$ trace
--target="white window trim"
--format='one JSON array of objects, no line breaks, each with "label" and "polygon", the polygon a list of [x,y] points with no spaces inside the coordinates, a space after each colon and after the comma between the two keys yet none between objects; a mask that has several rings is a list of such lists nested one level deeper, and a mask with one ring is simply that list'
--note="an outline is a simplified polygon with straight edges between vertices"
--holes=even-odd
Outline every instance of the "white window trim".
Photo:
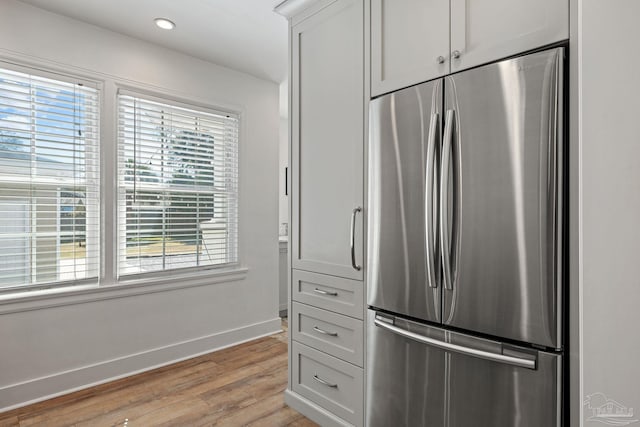
[{"label": "white window trim", "polygon": [[176,290],[245,280],[249,272],[249,268],[237,267],[225,269],[218,269],[213,273],[204,274],[200,272],[190,274],[170,275],[166,274],[162,277],[124,280],[112,285],[75,285],[67,287],[58,287],[0,295],[0,315],[87,303],[118,298],[123,298]]},{"label": "white window trim", "polygon": [[191,101],[184,98],[180,98],[170,95],[127,86],[117,85],[117,95],[136,97],[140,97],[151,101],[163,104],[171,103],[172,106],[174,106],[191,110],[197,109],[203,112],[218,115],[232,115],[237,116],[240,121],[242,113],[243,112],[232,109],[221,108],[195,101]]},{"label": "white window trim", "polygon": [[[242,199],[243,177],[239,175],[238,190],[238,264],[227,268],[207,269],[164,276],[166,280],[154,277],[117,280],[116,250],[115,241],[116,234],[115,223],[117,216],[115,201],[117,193],[117,178],[113,172],[117,166],[117,146],[115,142],[117,135],[116,98],[118,90],[129,90],[147,96],[154,96],[214,111],[229,111],[237,115],[240,121],[238,158],[239,168],[243,158],[243,141],[246,130],[245,109],[239,105],[217,100],[213,102],[200,98],[196,95],[181,93],[165,88],[111,74],[86,69],[0,48],[0,61],[13,69],[34,71],[59,79],[70,78],[96,88],[100,93],[100,103],[101,119],[100,123],[101,193],[101,224],[100,240],[101,250],[100,275],[98,281],[68,283],[69,286],[53,285],[48,289],[19,290],[13,287],[14,292],[0,293],[0,315],[67,305],[167,291],[198,286],[204,286],[245,280],[251,269],[243,263],[246,248],[242,241],[243,216],[242,211]],[[164,282],[173,282],[169,288]]]},{"label": "white window trim", "polygon": [[118,177],[115,177],[113,194],[114,200],[114,218],[115,222],[113,228],[113,268],[114,282],[119,283],[129,283],[133,280],[161,278],[167,274],[173,274],[186,277],[196,274],[208,275],[218,270],[231,269],[242,269],[241,220],[241,168],[242,157],[241,150],[245,124],[243,111],[239,109],[215,107],[208,104],[179,97],[169,94],[126,85],[116,85],[113,106],[114,133],[113,137],[115,157],[111,159],[114,163],[110,169],[115,170],[117,175],[118,166],[118,99],[118,95],[144,98],[142,99],[192,110],[196,109],[203,112],[218,115],[233,115],[238,121],[238,141],[237,154],[238,162],[236,166],[238,170],[237,190],[235,194],[236,198],[237,238],[235,243],[236,261],[218,265],[204,265],[133,274],[120,275],[118,265],[118,252],[119,238],[117,230],[122,219],[118,211],[120,200]]},{"label": "white window trim", "polygon": [[[97,232],[97,246],[101,245],[100,231],[103,227],[101,221],[105,218],[102,206],[102,197],[104,186],[103,180],[104,176],[102,155],[103,135],[102,129],[104,125],[101,116],[104,109],[104,82],[97,78],[87,77],[85,73],[77,73],[70,69],[66,70],[36,63],[16,60],[3,54],[0,58],[0,68],[74,85],[79,84],[96,90],[98,114],[99,118],[97,132],[97,152],[100,160],[99,177],[99,205],[97,205],[99,228]],[[104,254],[101,250],[99,255],[98,276],[85,279],[69,280],[63,280],[25,285],[10,286],[6,288],[0,288],[0,299],[6,295],[19,295],[57,288],[64,289],[70,289],[88,284],[99,284],[101,277],[101,270],[104,258]],[[46,178],[39,178],[37,182],[44,185],[49,185]],[[29,268],[33,270],[34,266],[30,263]],[[58,186],[59,180],[52,184]],[[55,220],[59,222],[59,217]]]},{"label": "white window trim", "polygon": [[40,77],[56,80],[72,84],[79,84],[98,90],[101,94],[102,90],[103,82],[98,79],[91,79],[82,74],[77,74],[72,71],[63,71],[47,68],[49,67],[43,66],[22,64],[4,57],[0,57],[0,68],[3,68],[22,73],[36,75]]}]

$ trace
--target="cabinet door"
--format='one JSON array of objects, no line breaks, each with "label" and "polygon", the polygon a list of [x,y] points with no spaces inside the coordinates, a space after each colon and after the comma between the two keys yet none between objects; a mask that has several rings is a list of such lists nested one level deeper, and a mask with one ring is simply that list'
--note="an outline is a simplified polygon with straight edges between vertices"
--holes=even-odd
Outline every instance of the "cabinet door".
[{"label": "cabinet door", "polygon": [[449,0],[371,0],[371,91],[373,96],[388,92],[445,75],[450,71],[449,64]]},{"label": "cabinet door", "polygon": [[363,276],[363,169],[364,127],[364,67],[363,0],[337,0],[292,28],[292,185],[292,268],[361,280]]},{"label": "cabinet door", "polygon": [[451,0],[451,71],[453,72],[490,62],[569,38],[569,0],[540,0],[536,1],[526,0]]}]

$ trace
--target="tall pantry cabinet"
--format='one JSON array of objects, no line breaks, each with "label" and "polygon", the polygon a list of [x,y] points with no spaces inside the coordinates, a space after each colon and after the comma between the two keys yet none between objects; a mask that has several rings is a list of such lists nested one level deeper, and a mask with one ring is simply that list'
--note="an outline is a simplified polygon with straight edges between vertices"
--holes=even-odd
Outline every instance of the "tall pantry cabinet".
[{"label": "tall pantry cabinet", "polygon": [[369,95],[365,91],[365,0],[289,0],[278,6],[275,11],[289,18],[290,56],[290,138],[291,198],[289,344],[289,381],[286,400],[289,405],[323,425],[363,425],[364,387],[363,383],[364,349],[364,194],[365,100]]}]

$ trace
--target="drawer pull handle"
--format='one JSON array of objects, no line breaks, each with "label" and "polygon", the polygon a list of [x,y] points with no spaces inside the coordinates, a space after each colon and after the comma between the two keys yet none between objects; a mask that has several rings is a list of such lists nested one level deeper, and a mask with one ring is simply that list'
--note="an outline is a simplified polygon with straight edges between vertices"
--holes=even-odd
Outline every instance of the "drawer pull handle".
[{"label": "drawer pull handle", "polygon": [[318,382],[332,388],[338,388],[338,386],[337,384],[328,382],[324,380],[317,376],[317,374],[314,374],[313,378]]},{"label": "drawer pull handle", "polygon": [[322,295],[333,296],[338,296],[338,293],[336,292],[331,292],[316,288],[315,287],[314,292],[315,292]]},{"label": "drawer pull handle", "polygon": [[314,326],[313,329],[319,333],[331,336],[338,336],[338,333],[336,332],[329,332],[320,328],[316,326]]}]

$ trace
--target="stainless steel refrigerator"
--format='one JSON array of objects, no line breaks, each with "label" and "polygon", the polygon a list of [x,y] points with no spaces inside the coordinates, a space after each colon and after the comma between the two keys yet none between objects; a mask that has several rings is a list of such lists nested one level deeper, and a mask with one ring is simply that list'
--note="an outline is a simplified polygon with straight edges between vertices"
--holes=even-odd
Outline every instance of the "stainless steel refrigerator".
[{"label": "stainless steel refrigerator", "polygon": [[370,426],[557,426],[562,424],[563,366],[563,145],[563,79],[564,47],[559,47],[483,66],[395,92],[370,101],[368,232],[368,304],[366,398],[366,423]]}]

